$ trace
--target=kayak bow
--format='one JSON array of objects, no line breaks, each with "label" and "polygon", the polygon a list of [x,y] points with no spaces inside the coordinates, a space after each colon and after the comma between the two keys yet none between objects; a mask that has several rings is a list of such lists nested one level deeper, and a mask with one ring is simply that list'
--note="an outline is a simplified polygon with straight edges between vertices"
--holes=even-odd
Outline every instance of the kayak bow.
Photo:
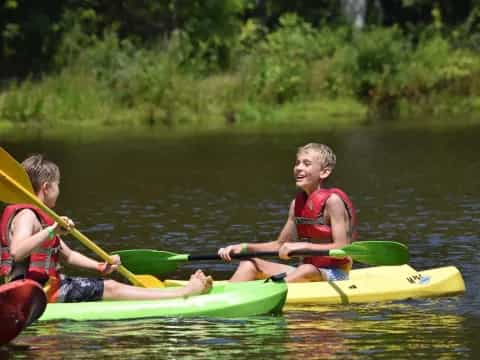
[{"label": "kayak bow", "polygon": [[26,327],[39,318],[45,309],[47,301],[42,288],[35,282],[31,280],[18,280],[4,285],[0,286],[0,345],[5,344],[11,341],[23,331]]}]

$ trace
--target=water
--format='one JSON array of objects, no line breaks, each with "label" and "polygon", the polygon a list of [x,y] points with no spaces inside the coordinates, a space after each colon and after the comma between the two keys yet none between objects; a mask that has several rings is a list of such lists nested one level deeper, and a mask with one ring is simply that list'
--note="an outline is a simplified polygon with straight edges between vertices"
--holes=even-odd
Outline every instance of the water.
[{"label": "water", "polygon": [[[366,129],[332,132],[308,132],[300,130],[270,134],[233,134],[229,133],[161,136],[152,133],[92,138],[82,133],[74,138],[15,135],[0,136],[0,143],[19,160],[33,152],[45,152],[60,165],[62,173],[62,192],[56,212],[72,217],[83,232],[107,250],[145,247],[182,253],[213,252],[227,244],[248,241],[267,241],[275,238],[286,220],[288,205],[294,195],[292,168],[296,147],[310,141],[325,142],[336,150],[338,162],[332,183],[346,190],[351,196],[359,212],[361,239],[395,240],[407,243],[411,256],[411,266],[420,269],[456,264],[465,278],[467,291],[463,296],[389,303],[290,309],[281,316],[226,320],[210,319],[158,319],[145,321],[89,322],[85,323],[65,322],[36,324],[28,329],[9,347],[0,350],[0,357],[31,358],[109,358],[118,357],[141,358],[265,358],[396,358],[477,358],[480,354],[478,336],[480,312],[478,264],[480,217],[480,128],[435,131],[374,129]],[[184,278],[196,268],[202,268],[219,280],[228,278],[235,265],[216,262],[186,264],[170,277]],[[74,239],[68,239],[69,246],[84,251]]]}]

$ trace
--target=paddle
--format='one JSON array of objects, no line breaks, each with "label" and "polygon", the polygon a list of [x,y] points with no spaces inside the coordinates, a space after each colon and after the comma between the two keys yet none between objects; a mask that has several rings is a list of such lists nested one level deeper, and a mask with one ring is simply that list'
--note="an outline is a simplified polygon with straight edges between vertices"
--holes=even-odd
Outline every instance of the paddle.
[{"label": "paddle", "polygon": [[[42,202],[34,193],[29,177],[24,169],[10,154],[0,147],[0,201],[8,203],[27,203],[35,205],[42,210],[63,227],[68,227],[64,220]],[[129,271],[123,265],[119,267],[118,272],[133,284],[137,286],[148,287],[155,287],[162,286],[161,282],[153,276],[145,275],[135,275]],[[89,249],[105,261],[111,263],[110,256],[104,251],[79,231],[75,227],[70,233]]]},{"label": "paddle", "polygon": [[[325,251],[304,251],[292,252],[289,256],[325,256],[340,257],[350,256],[353,260],[370,265],[399,265],[407,263],[409,259],[408,249],[405,245],[397,242],[385,241],[362,241],[355,242],[340,249],[336,249]],[[197,255],[181,254],[176,254],[171,252],[143,249],[135,250],[124,250],[112,252],[120,255],[124,265],[136,272],[152,274],[158,276],[174,271],[177,267],[179,263],[191,261],[214,260],[220,260],[219,254],[201,254]],[[233,254],[231,258],[242,259],[256,257],[278,257],[278,252],[250,252],[241,254]]]}]

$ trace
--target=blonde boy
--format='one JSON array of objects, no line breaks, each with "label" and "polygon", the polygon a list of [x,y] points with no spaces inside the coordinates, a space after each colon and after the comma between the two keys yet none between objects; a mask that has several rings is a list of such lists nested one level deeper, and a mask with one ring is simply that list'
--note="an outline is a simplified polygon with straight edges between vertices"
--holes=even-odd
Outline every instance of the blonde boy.
[{"label": "blonde boy", "polygon": [[[247,243],[232,245],[219,249],[218,254],[226,261],[231,261],[231,255],[249,251],[255,252],[262,251],[278,251],[281,259],[289,259],[289,253],[293,251],[326,250],[340,248],[350,243],[355,236],[356,217],[354,208],[348,196],[342,191],[336,188],[326,189],[324,184],[335,168],[336,162],[336,157],[332,150],[326,145],[313,143],[298,148],[293,173],[296,184],[300,191],[290,205],[287,221],[279,235],[277,240],[264,243]],[[324,281],[347,280],[352,262],[350,258],[337,259],[324,256],[311,256],[303,259],[303,263],[297,267],[286,265],[257,258],[241,261],[230,281],[247,281],[266,277],[281,273],[287,273],[286,281],[291,282]]]},{"label": "blonde boy", "polygon": [[[48,295],[50,302],[71,302],[105,300],[153,299],[171,298],[199,294],[209,290],[212,280],[199,270],[191,276],[189,283],[185,287],[169,290],[139,288],[123,284],[116,281],[99,278],[70,277],[57,273],[57,266],[60,259],[72,266],[99,272],[103,275],[109,274],[120,266],[120,259],[117,255],[112,257],[113,265],[98,262],[68,247],[61,237],[67,234],[75,225],[68,217],[62,217],[70,226],[66,229],[62,228],[38,208],[25,204],[8,205],[2,214],[1,229],[3,253],[0,274],[10,281],[20,278],[31,278],[44,286],[48,281],[51,286]],[[59,195],[60,173],[59,168],[52,162],[37,154],[28,158],[22,163],[29,176],[37,196],[46,205],[52,209],[55,205]]]}]

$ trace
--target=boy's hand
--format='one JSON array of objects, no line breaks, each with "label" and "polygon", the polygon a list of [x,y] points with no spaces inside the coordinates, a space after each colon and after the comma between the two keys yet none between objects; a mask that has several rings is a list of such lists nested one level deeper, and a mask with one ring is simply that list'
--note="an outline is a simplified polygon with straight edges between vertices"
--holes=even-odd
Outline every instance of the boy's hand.
[{"label": "boy's hand", "polygon": [[295,243],[289,242],[285,242],[280,248],[278,252],[279,254],[279,258],[286,260],[290,259],[289,254],[294,251],[305,250],[306,250],[307,244],[308,243],[302,242],[293,242]]},{"label": "boy's hand", "polygon": [[69,218],[65,216],[60,217],[67,225],[66,229],[63,226],[56,222],[52,225],[50,227],[53,231],[55,235],[65,235],[69,233],[75,226],[74,222]]},{"label": "boy's hand", "polygon": [[119,255],[114,255],[110,257],[112,261],[112,263],[110,264],[106,262],[98,263],[97,265],[97,269],[101,274],[106,275],[111,274],[112,272],[117,270],[121,264],[121,260]]},{"label": "boy's hand", "polygon": [[218,255],[220,256],[222,260],[229,262],[233,259],[231,259],[231,254],[240,254],[242,251],[242,246],[241,244],[238,244],[234,245],[230,245],[224,248],[220,248],[218,251]]}]

